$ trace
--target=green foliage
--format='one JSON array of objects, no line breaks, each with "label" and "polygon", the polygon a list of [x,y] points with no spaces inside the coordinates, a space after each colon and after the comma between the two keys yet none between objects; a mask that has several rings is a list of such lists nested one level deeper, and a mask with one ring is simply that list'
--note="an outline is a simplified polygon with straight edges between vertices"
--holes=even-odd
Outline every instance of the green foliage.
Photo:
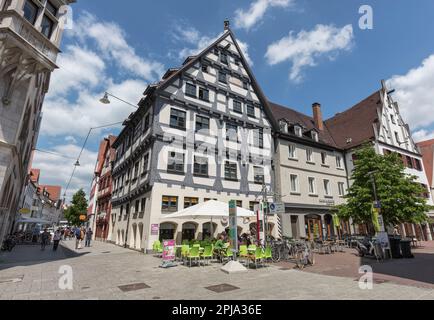
[{"label": "green foliage", "polygon": [[356,152],[355,168],[352,174],[353,185],[349,189],[348,193],[345,197],[347,203],[337,207],[339,216],[344,219],[352,218],[355,223],[372,223],[372,204],[375,199],[373,179],[375,183],[378,200],[381,202],[381,213],[383,217],[385,225],[394,225],[407,222],[412,223],[417,223],[424,222],[428,219],[426,213],[431,209],[427,204],[426,199],[420,195],[427,191],[417,182],[415,176],[410,176],[405,173],[405,168],[399,155],[394,153],[384,156],[378,155],[371,146],[366,146]]},{"label": "green foliage", "polygon": [[80,217],[80,215],[86,215],[87,213],[88,204],[86,198],[86,194],[81,188],[78,192],[73,195],[73,198],[71,204],[65,212],[65,217],[71,225],[76,225],[76,226],[81,224]]}]

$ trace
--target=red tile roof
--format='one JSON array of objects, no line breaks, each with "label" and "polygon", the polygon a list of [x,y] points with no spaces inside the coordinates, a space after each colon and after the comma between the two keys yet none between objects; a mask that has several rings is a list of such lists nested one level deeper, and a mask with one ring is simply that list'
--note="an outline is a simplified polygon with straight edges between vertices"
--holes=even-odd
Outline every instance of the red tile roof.
[{"label": "red tile roof", "polygon": [[430,186],[433,186],[434,175],[433,171],[434,163],[434,139],[430,140],[429,140],[418,143],[417,144],[421,152],[423,159],[424,166],[428,181]]},{"label": "red tile roof", "polygon": [[61,199],[61,193],[62,187],[60,186],[54,186],[44,185],[40,185],[40,188],[41,190],[46,189],[46,190],[49,194],[49,198],[53,201],[57,201]]},{"label": "red tile roof", "polygon": [[30,172],[30,179],[33,183],[37,184],[39,183],[40,169],[31,169]]}]

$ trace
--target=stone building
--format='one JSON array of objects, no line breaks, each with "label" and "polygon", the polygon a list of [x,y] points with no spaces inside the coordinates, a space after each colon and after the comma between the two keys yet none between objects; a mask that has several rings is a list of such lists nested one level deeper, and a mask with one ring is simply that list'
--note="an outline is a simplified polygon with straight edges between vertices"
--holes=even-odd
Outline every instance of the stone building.
[{"label": "stone building", "polygon": [[21,193],[30,167],[32,151],[36,144],[42,115],[41,110],[45,94],[48,90],[51,72],[57,68],[56,62],[65,21],[64,17],[68,6],[76,0],[0,0],[0,243],[5,234],[9,232],[18,208]]},{"label": "stone building", "polygon": [[[221,201],[238,200],[238,206],[251,209],[262,200],[264,187],[271,189],[273,184],[272,159],[274,148],[272,129],[277,128],[270,107],[255,78],[232,32],[226,23],[223,35],[196,56],[188,57],[180,68],[169,69],[159,83],[151,85],[144,91],[145,96],[139,104],[140,108],[125,121],[124,128],[113,146],[116,150],[113,172],[112,220],[113,228],[112,241],[119,245],[124,245],[137,250],[151,250],[154,240],[174,238],[179,243],[183,240],[210,236],[213,229],[215,237],[229,227],[227,219],[213,221],[214,229],[208,219],[173,220],[165,219],[166,215],[207,200],[215,199]],[[257,225],[248,219],[239,219],[239,232],[247,232]],[[271,234],[277,235],[276,217],[269,217]]]}]

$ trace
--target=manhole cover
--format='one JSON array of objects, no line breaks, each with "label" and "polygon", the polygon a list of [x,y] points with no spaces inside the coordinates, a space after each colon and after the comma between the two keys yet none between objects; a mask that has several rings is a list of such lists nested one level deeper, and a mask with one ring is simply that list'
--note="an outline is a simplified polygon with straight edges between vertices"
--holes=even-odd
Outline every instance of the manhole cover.
[{"label": "manhole cover", "polygon": [[205,287],[205,289],[218,293],[226,292],[241,289],[232,285],[226,284],[220,284],[218,285],[207,287]]},{"label": "manhole cover", "polygon": [[124,292],[127,292],[140,290],[150,288],[150,286],[149,286],[144,283],[135,283],[137,284],[132,284],[128,285],[118,286],[119,289]]}]

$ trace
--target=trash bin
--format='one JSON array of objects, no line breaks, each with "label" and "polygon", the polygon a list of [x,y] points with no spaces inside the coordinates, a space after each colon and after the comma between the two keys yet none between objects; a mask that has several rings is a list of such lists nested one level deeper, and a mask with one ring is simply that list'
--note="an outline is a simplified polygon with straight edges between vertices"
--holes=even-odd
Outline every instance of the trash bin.
[{"label": "trash bin", "polygon": [[406,239],[400,241],[400,243],[401,251],[404,258],[414,258],[414,256],[411,251],[411,240],[404,240]]},{"label": "trash bin", "polygon": [[402,258],[400,245],[401,239],[400,237],[389,237],[390,247],[393,260],[394,259],[398,259]]}]

